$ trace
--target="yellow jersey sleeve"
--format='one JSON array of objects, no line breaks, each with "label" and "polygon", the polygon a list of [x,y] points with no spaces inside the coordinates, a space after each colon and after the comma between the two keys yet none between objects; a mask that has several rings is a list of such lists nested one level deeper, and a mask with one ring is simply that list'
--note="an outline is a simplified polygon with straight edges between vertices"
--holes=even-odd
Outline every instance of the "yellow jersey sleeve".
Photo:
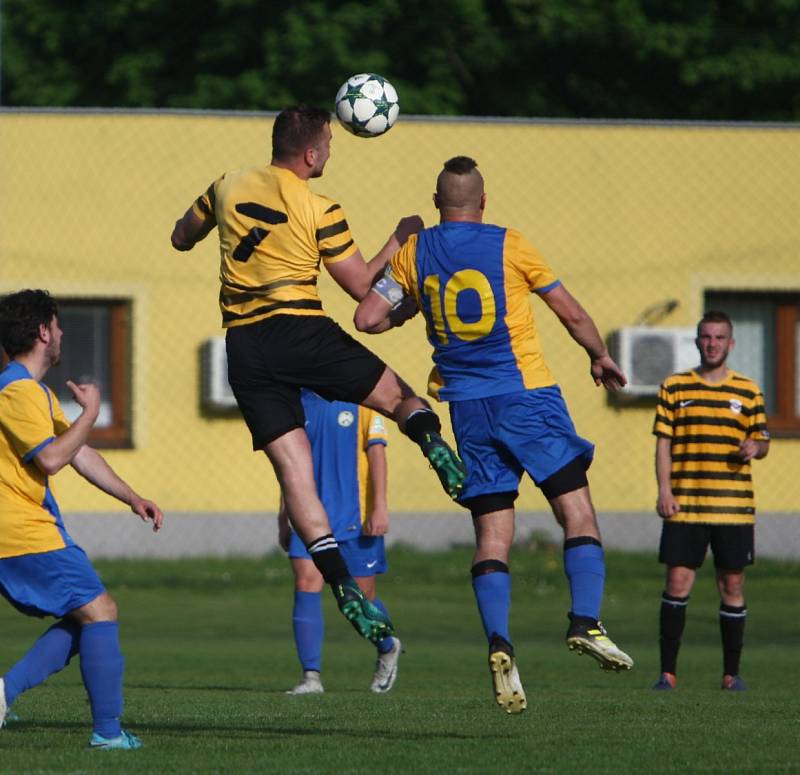
[{"label": "yellow jersey sleeve", "polygon": [[507,229],[506,238],[506,254],[514,257],[511,262],[524,276],[531,291],[538,292],[546,291],[558,284],[558,278],[533,245],[520,233],[513,229]]},{"label": "yellow jersey sleeve", "polygon": [[219,178],[210,184],[206,191],[195,200],[192,206],[192,211],[201,221],[206,222],[211,221],[216,223],[215,207],[216,195],[216,184],[223,178]]},{"label": "yellow jersey sleeve", "polygon": [[365,448],[377,443],[384,445],[388,444],[388,435],[385,421],[382,415],[372,410],[365,411],[367,425],[366,439]]},{"label": "yellow jersey sleeve", "polygon": [[389,264],[391,277],[403,288],[406,294],[413,295],[420,304],[420,298],[417,280],[416,261],[417,234],[410,236],[406,242],[392,257]]},{"label": "yellow jersey sleeve", "polygon": [[674,421],[674,406],[668,390],[668,381],[665,381],[660,387],[657,401],[655,418],[652,432],[655,435],[670,438],[674,435],[673,429]]},{"label": "yellow jersey sleeve", "polygon": [[13,382],[0,392],[0,426],[7,437],[13,450],[23,462],[27,463],[43,448],[54,439],[57,434],[55,422],[55,407],[64,425],[64,429],[69,426],[55,398],[50,391],[32,379],[24,379]]},{"label": "yellow jersey sleeve", "polygon": [[320,219],[316,233],[317,247],[321,258],[325,265],[333,264],[346,259],[353,255],[358,249],[352,236],[342,206],[335,202],[330,202],[329,206],[325,209]]}]

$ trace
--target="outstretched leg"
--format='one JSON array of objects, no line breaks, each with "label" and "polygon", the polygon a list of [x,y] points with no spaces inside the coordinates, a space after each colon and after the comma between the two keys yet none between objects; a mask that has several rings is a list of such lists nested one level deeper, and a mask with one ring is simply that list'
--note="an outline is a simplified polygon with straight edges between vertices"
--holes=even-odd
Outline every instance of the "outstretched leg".
[{"label": "outstretched leg", "polygon": [[604,670],[627,670],[633,666],[633,660],[613,643],[599,620],[604,589],[605,573],[605,561],[594,509],[587,484],[569,489],[576,482],[585,480],[585,469],[581,461],[574,460],[540,485],[549,500],[555,516],[564,531],[564,565],[570,588],[572,602],[569,614],[570,623],[566,639],[568,647],[580,654],[590,654]]},{"label": "outstretched leg", "polygon": [[267,444],[265,451],[275,470],[291,524],[304,543],[316,567],[326,583],[330,585],[340,610],[361,636],[375,643],[392,632],[392,625],[382,612],[369,602],[353,579],[342,557],[337,542],[332,533],[326,512],[317,494],[310,443],[303,428],[295,428]]},{"label": "outstretched leg", "polygon": [[441,436],[441,424],[438,417],[425,400],[416,395],[412,389],[393,371],[387,367],[370,394],[360,403],[394,419],[402,432],[418,445],[437,475],[443,487],[451,498],[457,499],[463,488],[466,470],[462,462],[458,456]]}]

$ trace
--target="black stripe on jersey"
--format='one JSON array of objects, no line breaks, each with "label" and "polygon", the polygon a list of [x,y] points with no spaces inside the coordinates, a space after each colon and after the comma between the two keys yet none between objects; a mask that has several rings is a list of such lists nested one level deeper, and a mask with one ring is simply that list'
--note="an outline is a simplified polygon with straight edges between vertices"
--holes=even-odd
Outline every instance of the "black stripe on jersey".
[{"label": "black stripe on jersey", "polygon": [[270,312],[279,309],[322,309],[322,303],[318,300],[296,300],[292,301],[286,301],[265,305],[246,313],[241,314],[225,311],[222,316],[224,322],[228,322],[236,320],[243,320]]},{"label": "black stripe on jersey", "polygon": [[[265,295],[270,291],[287,286],[304,286],[317,284],[316,278],[302,280],[292,279],[281,280],[258,286],[247,286],[226,281],[223,283],[223,289],[228,288],[235,290],[239,290],[257,297]],[[227,298],[221,289],[220,294],[220,299]]]},{"label": "black stripe on jersey", "polygon": [[287,285],[317,285],[317,278],[315,278],[299,280],[283,280],[259,286],[247,286],[227,281],[224,281],[224,286],[233,289],[252,292],[256,293],[260,291],[269,290]]},{"label": "black stripe on jersey", "polygon": [[[201,212],[207,215],[211,215],[212,211],[206,203],[202,196],[197,198],[196,203]],[[211,187],[207,193],[207,195],[211,191]]]},{"label": "black stripe on jersey", "polygon": [[671,479],[675,480],[694,479],[702,479],[731,481],[751,481],[752,477],[748,474],[744,474],[730,471],[680,471],[676,472],[671,472]]},{"label": "black stripe on jersey", "polygon": [[342,220],[328,226],[316,230],[316,238],[318,242],[325,239],[347,231],[349,227],[346,220]]},{"label": "black stripe on jersey", "polygon": [[683,513],[698,513],[721,514],[736,514],[749,515],[755,512],[754,507],[739,507],[717,506],[707,506],[691,504],[680,504],[680,511]]},{"label": "black stripe on jersey", "polygon": [[742,464],[742,460],[732,451],[727,453],[676,453],[671,456],[673,462],[712,462],[733,463]]},{"label": "black stripe on jersey", "polygon": [[[713,385],[709,385],[699,382],[692,382],[690,383],[676,383],[665,387],[667,393],[671,395],[677,392],[688,392],[692,391],[709,392],[713,393],[718,392],[730,393],[751,399],[755,397],[756,391],[731,386],[726,384],[717,386]],[[728,404],[725,400],[724,404]]]},{"label": "black stripe on jersey", "polygon": [[325,209],[325,214],[327,214],[333,212],[338,209],[341,209],[341,206],[337,203],[333,203],[326,211]]},{"label": "black stripe on jersey", "polygon": [[352,239],[345,244],[339,247],[322,250],[320,252],[320,256],[327,258],[338,256],[354,244]]},{"label": "black stripe on jersey", "polygon": [[719,435],[703,434],[687,434],[673,436],[672,447],[680,445],[693,444],[708,444],[734,446],[738,447],[740,440],[738,437]]},{"label": "black stripe on jersey", "polygon": [[286,213],[252,202],[243,202],[235,205],[236,211],[242,214],[260,221],[274,225],[280,224],[288,222],[288,217]]},{"label": "black stripe on jersey", "polygon": [[[730,409],[730,400],[692,399],[685,399],[689,401],[692,408],[715,408]],[[669,402],[659,398],[657,402],[657,406],[667,411],[674,412],[679,412],[685,408],[680,406],[679,401]],[[764,412],[764,408],[762,404],[757,404],[752,407],[742,406],[740,412],[742,416],[748,417],[759,412]]]},{"label": "black stripe on jersey", "polygon": [[734,417],[728,418],[700,415],[681,415],[673,419],[672,427],[698,425],[721,426],[732,427],[743,431],[746,430],[746,425]]},{"label": "black stripe on jersey", "polygon": [[697,488],[672,487],[673,495],[680,495],[700,497],[717,498],[737,498],[752,499],[754,495],[753,490],[741,490]]}]

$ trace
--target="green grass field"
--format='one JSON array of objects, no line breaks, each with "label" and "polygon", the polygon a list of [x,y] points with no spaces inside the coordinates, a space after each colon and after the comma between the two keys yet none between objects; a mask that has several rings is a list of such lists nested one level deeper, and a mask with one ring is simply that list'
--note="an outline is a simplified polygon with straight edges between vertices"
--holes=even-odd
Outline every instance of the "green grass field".
[{"label": "green grass field", "polygon": [[[144,739],[146,747],[138,752],[87,751],[91,718],[76,663],[17,701],[15,709],[23,719],[0,732],[0,773],[210,773],[349,774],[438,773],[456,774],[701,772],[800,773],[800,622],[796,600],[800,565],[761,561],[749,572],[747,591],[749,614],[742,673],[751,691],[728,695],[719,690],[721,667],[715,586],[711,566],[702,570],[689,607],[678,691],[665,695],[649,690],[658,672],[657,621],[662,572],[651,556],[610,554],[604,619],[613,638],[636,659],[635,669],[626,675],[604,674],[591,659],[570,653],[563,644],[569,600],[558,548],[545,545],[520,547],[513,556],[514,584],[512,633],[530,706],[522,716],[508,717],[494,704],[486,661],[486,649],[469,582],[470,550],[424,555],[400,548],[391,552],[392,571],[380,585],[406,649],[395,688],[388,696],[368,692],[375,652],[337,614],[326,592],[325,695],[294,697],[283,694],[300,677],[291,636],[291,575],[286,558],[155,562],[97,562],[98,569],[120,605],[123,645],[127,660],[125,724]],[[21,655],[44,625],[0,607],[0,671]]]}]

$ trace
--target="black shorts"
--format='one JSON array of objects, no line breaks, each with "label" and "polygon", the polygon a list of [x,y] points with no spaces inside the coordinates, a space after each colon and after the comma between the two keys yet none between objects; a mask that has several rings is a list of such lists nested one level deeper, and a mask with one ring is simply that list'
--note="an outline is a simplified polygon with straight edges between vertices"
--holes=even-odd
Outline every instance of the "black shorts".
[{"label": "black shorts", "polygon": [[702,566],[709,544],[713,555],[715,568],[719,569],[738,570],[754,563],[754,525],[718,525],[677,522],[664,519],[659,550],[659,561],[669,566],[682,566],[696,569]]},{"label": "black shorts", "polygon": [[309,388],[328,400],[337,400],[360,403],[371,393],[386,367],[384,362],[343,330],[331,318],[320,316],[277,315],[252,324],[229,328],[226,333],[226,346],[228,363],[228,379],[239,407],[252,436],[254,450],[262,449],[270,442],[295,428],[303,428],[306,421],[300,398],[300,387]]}]

